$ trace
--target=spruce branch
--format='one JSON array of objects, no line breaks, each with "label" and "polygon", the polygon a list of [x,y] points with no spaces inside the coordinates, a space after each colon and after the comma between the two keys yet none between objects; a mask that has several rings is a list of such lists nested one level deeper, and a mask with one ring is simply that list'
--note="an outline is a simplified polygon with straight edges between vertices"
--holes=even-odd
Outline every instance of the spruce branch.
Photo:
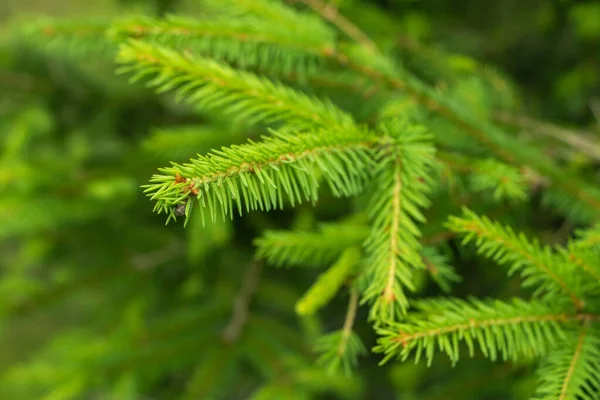
[{"label": "spruce branch", "polygon": [[217,60],[226,61],[242,68],[255,68],[269,72],[279,72],[279,74],[296,75],[299,79],[314,74],[322,60],[321,54],[334,45],[333,37],[312,26],[297,25],[295,30],[283,24],[255,19],[213,18],[193,19],[180,16],[170,16],[165,19],[140,18],[117,20],[108,33],[110,38],[119,43],[129,39],[138,39],[177,50],[210,57]]},{"label": "spruce branch", "polygon": [[36,18],[32,21],[24,23],[22,27],[18,27],[12,33],[17,39],[51,54],[56,52],[78,60],[85,59],[89,62],[93,60],[112,64],[116,51],[116,47],[106,36],[111,23],[111,19],[96,18],[74,19],[56,19],[45,17],[43,18]]},{"label": "spruce branch", "polygon": [[564,263],[575,269],[581,270],[584,274],[588,276],[600,292],[600,229],[598,225],[587,229],[578,231],[575,238],[569,241],[565,247],[557,246],[558,251],[563,257]]},{"label": "spruce branch", "polygon": [[278,230],[274,231],[265,231],[262,236],[254,241],[257,251],[256,256],[260,259],[264,259],[270,264],[281,266],[309,265],[316,266],[335,261],[347,248],[359,245],[365,240],[369,232],[368,226],[349,222],[331,224],[322,224],[316,232],[299,232]]},{"label": "spruce branch", "polygon": [[117,60],[122,66],[118,72],[135,72],[132,82],[144,78],[153,78],[147,84],[159,92],[174,90],[179,100],[183,99],[203,109],[221,112],[238,120],[254,124],[261,123],[267,124],[284,123],[290,128],[305,129],[316,127],[336,127],[352,129],[354,125],[352,117],[340,110],[331,103],[313,98],[289,88],[247,72],[237,71],[227,66],[208,59],[187,53],[181,54],[173,50],[141,41],[132,40],[127,44],[121,45]]},{"label": "spruce branch", "polygon": [[186,222],[196,201],[200,203],[203,221],[205,208],[214,220],[218,211],[224,216],[233,216],[234,201],[239,212],[260,209],[265,211],[283,207],[284,195],[292,206],[305,200],[317,202],[320,176],[326,182],[335,196],[349,196],[359,193],[367,179],[367,166],[371,164],[370,152],[379,138],[359,131],[338,132],[334,131],[317,131],[313,133],[273,132],[271,136],[258,143],[249,140],[248,144],[226,148],[195,159],[189,163],[160,169],[161,174],[155,174],[144,190],[152,200],[156,200],[155,211],[169,213],[168,221],[176,216],[175,206],[185,205]]},{"label": "spruce branch", "polygon": [[550,247],[540,245],[537,240],[530,241],[522,234],[517,234],[509,227],[504,227],[484,216],[480,217],[468,209],[463,208],[463,217],[450,217],[447,226],[453,231],[464,235],[463,244],[474,241],[478,248],[479,252],[501,264],[510,264],[509,276],[521,270],[521,275],[524,279],[523,286],[528,287],[536,286],[536,294],[544,293],[546,298],[558,295],[563,295],[570,299],[577,309],[582,309],[586,303],[584,299],[587,293],[584,284],[566,268],[559,257],[552,253]]},{"label": "spruce branch", "polygon": [[600,330],[596,323],[587,320],[580,329],[569,332],[569,336],[550,354],[546,358],[538,371],[539,383],[535,400],[564,400],[573,399],[592,400],[596,399],[600,388]]},{"label": "spruce branch", "polygon": [[[385,72],[390,68],[380,69],[374,64],[364,63],[364,56],[360,61],[347,52],[326,47],[323,56],[353,69],[358,73],[380,82],[384,83],[394,89],[407,91],[414,98],[433,112],[449,120],[471,135],[507,163],[521,166],[531,164],[535,169],[536,174],[544,176],[550,180],[552,185],[576,202],[584,204],[589,207],[594,218],[596,218],[600,209],[600,191],[596,190],[580,180],[570,176],[566,176],[550,161],[533,151],[527,146],[516,146],[498,129],[477,119],[414,78],[405,74],[404,78],[400,79],[392,74]],[[82,30],[76,27],[72,28],[66,24],[64,28],[68,32],[70,28],[75,35]],[[87,35],[89,32],[87,28],[82,31]],[[92,30],[92,34],[99,32]],[[295,15],[293,11],[288,12]],[[254,5],[249,7],[256,8]]]},{"label": "spruce branch", "polygon": [[424,268],[421,256],[419,239],[420,233],[417,223],[424,222],[425,219],[420,209],[429,206],[429,201],[425,195],[428,189],[429,167],[433,160],[434,150],[430,142],[431,136],[418,126],[411,126],[405,123],[382,127],[387,133],[388,146],[381,147],[375,157],[376,163],[375,175],[376,181],[368,211],[371,227],[371,232],[365,243],[368,260],[364,278],[367,286],[363,295],[363,301],[372,303],[370,318],[378,320],[392,319],[405,312],[408,302],[404,289],[414,290],[412,279],[412,270]]},{"label": "spruce branch", "polygon": [[385,353],[384,362],[395,356],[404,361],[414,353],[417,362],[424,356],[430,366],[437,348],[448,356],[453,363],[458,362],[460,354],[459,343],[465,342],[472,358],[477,345],[485,357],[495,360],[500,356],[505,360],[516,360],[544,355],[567,336],[565,329],[586,321],[598,321],[600,316],[589,314],[571,314],[568,310],[560,311],[555,307],[543,302],[527,301],[516,299],[509,303],[498,301],[467,300],[448,298],[422,300],[414,302],[414,312],[408,315],[404,321],[391,324],[377,329],[381,337],[375,351]]}]

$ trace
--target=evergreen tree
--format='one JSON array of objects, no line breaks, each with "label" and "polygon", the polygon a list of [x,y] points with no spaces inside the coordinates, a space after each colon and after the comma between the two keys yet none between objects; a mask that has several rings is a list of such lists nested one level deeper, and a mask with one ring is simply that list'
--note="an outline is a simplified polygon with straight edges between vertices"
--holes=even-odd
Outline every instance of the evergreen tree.
[{"label": "evergreen tree", "polygon": [[[10,399],[364,399],[407,398],[589,400],[600,399],[600,192],[595,171],[600,152],[595,138],[520,116],[520,99],[509,79],[486,64],[430,46],[398,53],[393,35],[376,25],[393,26],[396,18],[373,6],[351,1],[339,7],[321,0],[198,0],[194,13],[177,13],[179,2],[157,2],[158,13],[91,19],[43,18],[16,21],[7,28],[0,44],[3,92],[0,158],[0,243],[4,266],[0,280],[0,315],[7,351],[0,357],[0,397]],[[346,14],[373,19],[372,35],[365,34]],[[548,133],[543,136],[523,133],[523,129]]]}]

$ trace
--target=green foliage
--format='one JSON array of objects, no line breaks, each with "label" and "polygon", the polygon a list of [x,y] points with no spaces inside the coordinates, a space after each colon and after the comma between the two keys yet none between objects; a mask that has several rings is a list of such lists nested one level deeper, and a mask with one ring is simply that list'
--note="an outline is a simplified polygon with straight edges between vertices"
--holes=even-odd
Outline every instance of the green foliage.
[{"label": "green foliage", "polygon": [[480,159],[465,157],[450,153],[441,153],[439,156],[443,169],[441,173],[449,185],[458,185],[459,177],[454,176],[461,173],[466,173],[467,177],[466,188],[468,192],[490,191],[496,200],[523,200],[527,198],[528,182],[521,172],[516,168],[510,165],[499,162],[493,159]]},{"label": "green foliage", "polygon": [[256,239],[254,243],[257,248],[257,256],[276,266],[283,266],[308,265],[317,266],[334,261],[344,250],[353,246],[359,246],[366,238],[369,231],[368,226],[350,221],[339,223],[322,224],[317,232],[305,232],[301,231],[295,232],[278,230],[264,232],[262,237]]},{"label": "green foliage", "polygon": [[340,368],[348,373],[357,366],[359,356],[366,354],[366,350],[359,337],[354,332],[346,333],[343,331],[336,331],[325,336],[319,339],[316,344],[316,351],[322,350],[324,354],[317,360],[318,364],[326,366],[328,372],[336,370]]},{"label": "green foliage", "polygon": [[382,337],[378,350],[385,352],[390,357],[397,354],[404,360],[414,353],[417,362],[424,356],[430,366],[436,350],[446,353],[454,364],[458,361],[460,352],[459,343],[464,341],[468,347],[469,355],[473,356],[476,347],[487,357],[494,361],[500,356],[505,361],[509,359],[513,361],[526,357],[544,355],[553,343],[563,339],[564,335],[556,321],[569,320],[550,306],[542,303],[515,301],[511,304],[498,301],[486,302],[475,300],[468,301],[460,299],[443,298],[422,300],[413,304],[415,311],[409,318],[402,322],[380,330]]},{"label": "green foliage", "polygon": [[292,206],[305,200],[315,202],[318,198],[319,178],[323,178],[336,196],[349,196],[359,192],[366,177],[365,166],[369,164],[368,153],[375,139],[357,131],[353,135],[330,132],[326,136],[322,132],[304,133],[292,132],[274,132],[261,143],[251,142],[245,145],[231,147],[193,160],[189,163],[161,169],[164,175],[155,175],[146,189],[152,200],[157,200],[155,210],[169,213],[170,217],[176,218],[175,206],[185,204],[185,215],[189,218],[195,201],[199,202],[203,216],[205,207],[214,221],[218,211],[224,216],[233,216],[234,201],[240,214],[245,207],[247,212],[258,209],[267,211],[283,207],[284,194]]},{"label": "green foliage", "polygon": [[[510,303],[499,301],[466,300],[446,298],[420,300],[413,304],[415,311],[402,322],[378,329],[382,337],[376,350],[387,354],[386,359],[396,356],[404,360],[414,354],[417,361],[424,356],[431,365],[436,349],[447,354],[454,364],[460,359],[461,341],[467,345],[469,355],[473,357],[476,346],[488,358],[495,360],[498,356],[515,361],[530,357],[543,358],[542,365],[539,369],[540,383],[537,392],[539,399],[596,398],[599,383],[598,368],[599,315],[595,313],[598,308],[598,293],[600,280],[592,279],[583,285],[577,267],[564,249],[554,252],[548,247],[543,247],[486,218],[465,209],[463,218],[452,217],[448,225],[455,231],[465,235],[465,242],[476,240],[479,252],[499,262],[513,265],[508,275],[518,270],[522,270],[523,288],[536,287],[535,293],[545,292],[541,301],[515,299]],[[581,235],[587,250],[597,231],[591,230]],[[591,293],[597,293],[583,301],[583,296]],[[571,243],[571,249],[579,246]]]},{"label": "green foliage", "polygon": [[142,39],[147,42],[164,45],[172,48],[197,54],[209,55],[213,58],[231,63],[241,68],[253,68],[279,74],[298,74],[299,77],[314,74],[319,62],[318,54],[332,42],[331,33],[312,23],[308,25],[294,24],[295,30],[288,25],[283,29],[280,21],[269,22],[257,18],[229,19],[219,18],[193,19],[176,16],[171,16],[163,20],[142,18],[120,21],[111,27],[108,35],[118,41],[128,38]]},{"label": "green foliage", "polygon": [[[0,399],[152,398],[161,399],[261,399],[378,398],[472,399],[481,379],[490,398],[595,399],[600,395],[600,207],[594,134],[559,128],[568,138],[544,137],[538,124],[518,115],[536,92],[522,90],[505,72],[456,51],[457,44],[438,34],[439,43],[428,43],[436,29],[447,26],[428,7],[450,15],[446,4],[389,5],[387,11],[360,1],[203,0],[198,4],[181,0],[166,7],[180,12],[162,17],[140,13],[94,18],[20,18],[6,27],[0,48],[0,90],[11,95],[0,98],[0,268],[0,334],[7,350],[0,355]],[[576,5],[565,13],[581,43],[596,44],[595,5]],[[582,93],[577,87],[595,80],[582,72],[555,79],[559,94]],[[413,357],[427,366],[401,364]],[[486,370],[485,360],[505,363]],[[161,224],[182,219],[183,226]],[[160,16],[166,3],[155,3]],[[477,13],[476,3],[464,0]],[[545,18],[552,21],[553,5]]]},{"label": "green foliage", "polygon": [[417,127],[400,126],[384,129],[389,142],[379,150],[375,157],[376,167],[374,172],[376,181],[371,200],[367,210],[371,223],[371,232],[365,244],[368,260],[364,276],[368,283],[363,299],[373,303],[371,318],[378,320],[393,319],[404,312],[408,306],[408,301],[403,288],[415,289],[412,280],[412,270],[424,267],[420,254],[419,231],[417,224],[425,222],[425,217],[420,209],[430,205],[426,195],[429,171],[428,167],[433,158],[434,150],[430,143],[430,136]]},{"label": "green foliage", "polygon": [[317,126],[349,126],[352,122],[351,117],[343,113],[334,106],[306,96],[293,90],[245,72],[237,71],[227,66],[208,59],[182,54],[165,47],[149,44],[142,41],[132,41],[121,46],[117,61],[128,66],[120,68],[120,73],[135,71],[134,80],[149,76],[154,78],[148,84],[159,92],[175,89],[178,98],[184,99],[204,109],[223,112],[230,116],[235,115],[235,119],[252,123],[271,124],[285,120],[287,127],[297,129],[307,129]]},{"label": "green foliage", "polygon": [[576,307],[580,308],[587,302],[583,300],[588,288],[578,275],[571,273],[571,267],[565,264],[563,259],[552,254],[550,246],[542,246],[536,241],[530,241],[522,234],[515,234],[511,228],[507,228],[491,221],[485,217],[479,217],[469,210],[464,210],[464,218],[451,217],[448,224],[451,230],[464,235],[463,245],[474,240],[478,247],[478,252],[493,259],[497,263],[510,265],[509,276],[519,271],[524,281],[523,287],[536,287],[536,294],[542,293],[544,297],[557,298],[561,295],[568,296]]},{"label": "green foliage", "polygon": [[441,251],[434,247],[424,247],[421,252],[421,256],[427,270],[433,281],[439,286],[442,291],[447,293],[451,291],[452,285],[461,281],[460,277],[456,272],[453,266],[449,264],[449,258]]},{"label": "green foliage", "polygon": [[536,398],[541,399],[570,398],[592,399],[596,398],[595,392],[600,384],[599,367],[599,334],[598,329],[585,326],[578,335],[571,334],[560,348],[553,352],[545,361],[539,371],[541,383]]}]

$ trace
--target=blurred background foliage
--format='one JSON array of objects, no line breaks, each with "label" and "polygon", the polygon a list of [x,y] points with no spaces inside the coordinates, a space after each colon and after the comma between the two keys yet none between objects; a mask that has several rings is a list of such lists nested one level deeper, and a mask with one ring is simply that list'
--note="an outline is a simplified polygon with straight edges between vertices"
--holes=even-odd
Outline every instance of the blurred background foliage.
[{"label": "blurred background foliage", "polygon": [[[235,127],[198,133],[187,128],[209,119],[114,75],[110,64],[29,48],[2,38],[0,42],[0,339],[0,399],[242,399],[254,392],[255,398],[484,399],[520,399],[532,394],[534,383],[527,366],[490,363],[476,358],[453,370],[441,359],[428,371],[424,365],[394,364],[379,368],[376,355],[362,359],[360,377],[326,376],[314,365],[309,338],[343,322],[344,302],[334,302],[325,312],[326,327],[313,317],[296,318],[293,305],[315,277],[312,270],[268,270],[261,278],[243,339],[233,344],[223,344],[218,334],[230,321],[234,298],[245,282],[244,275],[262,273],[252,262],[252,240],[266,228],[311,228],[319,221],[340,217],[340,202],[325,198],[316,211],[308,206],[271,214],[252,213],[243,219],[203,227],[196,218],[185,231],[180,224],[164,225],[164,217],[153,214],[151,205],[139,188],[160,165],[183,160],[217,146],[242,141]],[[338,0],[333,2],[385,49],[430,82],[442,87],[457,76],[468,77],[478,60],[493,67],[509,95],[504,97],[506,105],[528,115],[598,135],[600,122],[600,2],[556,0],[503,1],[458,0]],[[38,15],[103,18],[130,13],[164,14],[169,12],[192,13],[199,7],[194,0],[3,0],[0,4],[0,33],[10,30],[14,22]],[[471,277],[468,257],[459,271],[464,279],[456,292],[487,295],[515,291],[514,282],[504,282],[503,273],[490,268]],[[483,98],[474,96],[476,80],[462,79],[451,87],[458,99],[486,111]],[[369,348],[375,341],[368,325],[360,333]],[[545,220],[548,215],[512,215],[523,221]],[[264,382],[286,382],[286,386],[273,383],[258,395],[254,390]]]}]

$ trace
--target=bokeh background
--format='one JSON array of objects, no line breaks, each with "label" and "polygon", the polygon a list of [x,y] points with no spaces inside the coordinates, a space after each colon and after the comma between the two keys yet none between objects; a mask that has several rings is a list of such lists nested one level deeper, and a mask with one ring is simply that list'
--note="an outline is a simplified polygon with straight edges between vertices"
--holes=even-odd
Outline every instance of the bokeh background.
[{"label": "bokeh background", "polygon": [[[168,99],[113,75],[112,65],[83,57],[68,57],[53,51],[42,51],[4,38],[20,24],[41,16],[100,19],[132,13],[159,15],[175,11],[191,15],[199,8],[195,0],[2,0],[0,8],[0,182],[0,398],[9,400],[50,399],[175,399],[246,398],[259,381],[250,354],[240,363],[235,348],[215,345],[211,335],[227,323],[233,299],[252,254],[252,239],[267,227],[312,227],[316,220],[333,219],[339,215],[339,203],[325,201],[317,213],[308,207],[268,215],[253,213],[243,220],[204,227],[194,219],[186,230],[176,223],[165,227],[163,216],[152,214],[152,207],[139,188],[158,167],[236,140],[235,133],[207,131],[205,135],[179,128],[177,136],[162,128],[196,126],[204,120]],[[440,56],[459,67],[473,59],[492,66],[513,87],[515,107],[525,115],[594,137],[600,133],[600,1],[537,0],[383,0],[377,1],[339,0],[334,2],[349,17],[382,45],[428,81],[438,85]],[[410,399],[520,399],[530,394],[535,384],[526,367],[501,364],[483,368],[480,359],[466,363],[458,379],[442,361],[427,372],[423,365],[390,365],[379,369],[377,356],[363,360],[363,379],[324,376],[305,362],[286,355],[279,362],[295,364],[293,379],[318,387],[338,384],[335,398]],[[262,349],[272,335],[289,338],[285,345],[294,349],[276,354],[295,354],[308,351],[306,344],[293,337],[298,325],[310,333],[319,322],[312,320],[295,321],[293,306],[301,291],[280,283],[290,279],[308,286],[315,274],[301,272],[292,277],[285,271],[269,271],[269,278],[262,281],[256,300],[264,315],[257,315],[248,348]],[[467,279],[458,290],[469,294],[494,294],[502,274],[490,272],[474,281]],[[340,325],[342,303],[326,317],[332,325]],[[468,83],[461,93],[469,97]]]}]

